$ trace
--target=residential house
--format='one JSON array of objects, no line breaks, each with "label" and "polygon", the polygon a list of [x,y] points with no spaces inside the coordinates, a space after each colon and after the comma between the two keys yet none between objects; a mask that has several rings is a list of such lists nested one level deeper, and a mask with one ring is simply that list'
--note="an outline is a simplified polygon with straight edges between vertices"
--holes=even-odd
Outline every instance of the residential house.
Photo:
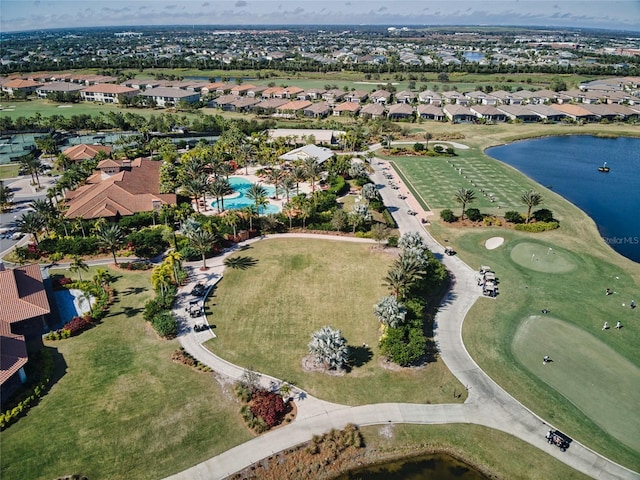
[{"label": "residential house", "polygon": [[365,118],[372,118],[372,119],[384,117],[385,113],[385,108],[383,104],[377,103],[371,103],[363,106],[360,111],[360,115]]},{"label": "residential house", "polygon": [[243,112],[248,112],[253,110],[255,106],[262,101],[256,98],[251,98],[247,96],[241,96],[243,97],[238,97],[230,104],[232,111]]},{"label": "residential house", "polygon": [[568,115],[555,109],[551,108],[551,106],[544,104],[528,104],[523,107],[533,113],[543,120],[552,122],[556,122],[560,121]]},{"label": "residential house", "polygon": [[247,96],[251,98],[261,98],[263,92],[269,87],[263,86],[251,86],[253,87],[248,90],[247,89],[246,96]]},{"label": "residential house", "polygon": [[41,98],[47,98],[48,95],[52,93],[72,94],[77,93],[79,96],[79,91],[86,87],[84,86],[68,82],[53,82],[42,85],[35,90],[38,97]]},{"label": "residential house", "polygon": [[268,98],[270,99],[262,100],[253,106],[253,109],[256,114],[265,115],[270,115],[275,113],[277,108],[289,102],[288,100],[284,99],[272,98]]},{"label": "residential house", "polygon": [[469,105],[469,100],[462,93],[455,91],[448,91],[440,93],[444,103],[455,104],[465,106]]},{"label": "residential house", "polygon": [[313,103],[309,106],[303,109],[304,116],[318,118],[323,118],[327,116],[331,113],[331,106],[326,102],[320,102],[316,103]]},{"label": "residential house", "polygon": [[210,83],[206,84],[201,88],[201,92],[203,95],[207,95],[216,93],[219,88],[223,88],[227,85],[226,84],[222,82],[213,82],[215,83]]},{"label": "residential house", "polygon": [[334,104],[343,100],[345,92],[339,89],[333,89],[325,92],[321,95],[322,99],[330,103],[330,104]]},{"label": "residential house", "polygon": [[103,103],[119,103],[119,99],[121,96],[126,97],[132,97],[141,92],[138,89],[114,84],[97,84],[85,88],[80,91],[81,99],[85,101]]},{"label": "residential house", "polygon": [[395,94],[395,98],[397,103],[405,103],[409,104],[413,103],[416,99],[416,95],[414,92],[408,91],[402,91]]},{"label": "residential house", "polygon": [[79,144],[67,148],[61,153],[66,156],[73,162],[82,162],[82,161],[95,158],[99,152],[105,152],[110,157],[112,150],[112,146],[100,145]]},{"label": "residential house", "polygon": [[522,98],[514,95],[514,93],[503,90],[498,90],[491,92],[491,95],[497,99],[497,104],[508,105],[518,105],[522,104]]},{"label": "residential house", "polygon": [[505,104],[495,107],[510,119],[525,123],[538,122],[541,117],[529,109],[524,107],[520,105]]},{"label": "residential house", "polygon": [[480,104],[484,105],[495,106],[498,102],[498,98],[494,96],[478,90],[474,91],[468,92],[464,94],[471,104]]},{"label": "residential house", "polygon": [[240,84],[242,85],[237,85],[231,88],[229,92],[230,94],[238,96],[242,96],[247,94],[250,91],[255,88],[257,88],[253,85],[249,84]]},{"label": "residential house", "polygon": [[417,106],[417,112],[418,116],[424,120],[429,120],[442,121],[446,118],[441,107],[433,104],[422,104]]},{"label": "residential house", "polygon": [[2,91],[6,92],[11,97],[15,96],[19,94],[27,96],[35,92],[37,88],[41,87],[43,85],[40,83],[32,80],[18,79],[14,79],[6,82],[2,85]]},{"label": "residential house", "polygon": [[283,87],[279,87],[273,86],[275,87],[269,87],[262,92],[262,98],[264,99],[275,98],[283,98],[284,89]]},{"label": "residential house", "polygon": [[294,86],[288,86],[290,87],[285,87],[282,92],[282,98],[293,99],[295,99],[298,94],[303,92],[304,91],[302,88]]},{"label": "residential house", "polygon": [[389,102],[391,98],[391,93],[385,90],[377,90],[373,92],[369,95],[369,97],[370,101],[377,104],[384,104],[382,105],[389,103]]},{"label": "residential house", "polygon": [[533,92],[532,92],[528,90],[520,90],[512,93],[513,99],[514,99],[512,103],[516,104],[515,103],[516,99],[520,99],[520,104],[533,103],[532,99],[534,96]]},{"label": "residential house", "polygon": [[176,88],[168,87],[158,87],[156,88],[149,89],[139,94],[142,98],[150,100],[160,107],[172,107],[176,106],[182,102],[187,103],[197,103],[200,99],[200,95],[198,92],[188,91]]},{"label": "residential house", "polygon": [[414,111],[412,106],[406,103],[397,103],[389,106],[387,116],[391,120],[404,120],[412,118],[414,114]]},{"label": "residential house", "polygon": [[576,121],[581,121],[592,122],[597,120],[599,116],[580,106],[572,104],[551,104],[551,108],[563,113],[571,118]]},{"label": "residential house", "polygon": [[442,97],[437,93],[430,90],[426,90],[419,93],[418,98],[419,102],[423,103],[430,104],[437,106],[442,106]]},{"label": "residential house", "polygon": [[164,205],[172,205],[176,203],[176,194],[160,193],[160,169],[162,162],[139,158],[132,161],[128,160],[104,160],[97,165],[97,172],[88,178],[83,186],[66,194],[65,201],[67,208],[65,216],[71,219],[81,217],[85,219],[103,218],[114,219],[139,212],[148,212],[160,209]]},{"label": "residential house", "polygon": [[323,94],[327,91],[323,89],[314,88],[310,88],[296,95],[296,99],[301,100],[317,100],[322,98],[322,94]]},{"label": "residential house", "polygon": [[468,123],[476,121],[476,117],[474,113],[467,107],[462,105],[454,104],[448,104],[444,106],[443,110],[448,119],[453,123]]},{"label": "residential house", "polygon": [[533,104],[549,104],[555,102],[558,97],[558,93],[550,90],[538,90],[540,91],[531,92],[530,102]]},{"label": "residential house", "polygon": [[212,99],[209,103],[212,107],[221,109],[227,111],[231,111],[235,109],[234,103],[239,97],[233,95],[227,94],[229,95],[223,95],[219,97]]},{"label": "residential house", "polygon": [[342,103],[337,104],[333,109],[333,116],[355,116],[361,108],[361,106],[359,103],[347,101]]},{"label": "residential house", "polygon": [[297,161],[301,160],[303,161],[309,158],[315,158],[320,165],[334,156],[333,151],[328,148],[319,146],[312,144],[308,144],[304,146],[297,148],[282,155],[278,158],[285,161]]},{"label": "residential house", "polygon": [[35,347],[42,346],[42,334],[47,327],[46,318],[51,312],[39,265],[18,266],[13,269],[5,269],[4,264],[0,263],[0,403],[4,403],[27,379],[24,368],[28,360],[26,343],[30,341]]},{"label": "residential house", "polygon": [[287,103],[276,108],[276,116],[284,117],[288,118],[295,117],[298,112],[303,110],[310,106],[313,103],[309,101],[303,101],[295,100]]},{"label": "residential house", "polygon": [[362,90],[353,90],[345,95],[343,99],[347,102],[358,103],[364,103],[368,98],[369,92]]},{"label": "residential house", "polygon": [[478,118],[484,119],[489,122],[502,122],[506,121],[507,117],[505,113],[500,111],[495,107],[487,105],[473,105],[468,109]]}]

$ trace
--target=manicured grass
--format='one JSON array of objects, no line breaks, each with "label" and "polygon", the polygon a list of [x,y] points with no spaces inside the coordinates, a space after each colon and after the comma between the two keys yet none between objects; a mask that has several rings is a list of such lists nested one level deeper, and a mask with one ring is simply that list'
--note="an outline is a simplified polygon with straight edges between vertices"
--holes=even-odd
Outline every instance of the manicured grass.
[{"label": "manicured grass", "polygon": [[175,473],[250,439],[238,413],[239,406],[226,390],[222,390],[212,374],[199,373],[171,361],[171,353],[179,347],[178,342],[160,340],[140,316],[144,303],[150,297],[148,272],[113,272],[119,279],[114,283],[119,300],[101,324],[77,337],[47,344],[53,351],[60,377],[40,403],[23,418],[2,433],[1,475],[3,479],[50,479],[72,473],[82,473],[92,479],[156,479]]},{"label": "manicured grass", "polygon": [[552,478],[578,480],[585,480],[589,477],[580,473],[545,453],[546,448],[556,448],[546,444],[542,437],[539,449],[503,432],[480,426],[452,424],[453,425],[399,425],[373,426],[361,428],[367,447],[375,450],[378,457],[406,457],[434,451],[444,451],[492,475],[490,478],[545,480]]},{"label": "manicured grass", "polygon": [[[246,270],[227,269],[208,304],[216,324],[216,338],[209,341],[206,346],[229,361],[290,381],[322,399],[352,405],[383,402],[449,403],[454,401],[454,391],[464,393],[464,388],[449,372],[440,360],[419,369],[388,370],[381,367],[378,349],[379,325],[373,313],[373,305],[389,291],[381,284],[393,258],[387,253],[372,249],[372,245],[309,239],[273,239],[257,243],[238,254],[256,259],[256,265]],[[356,347],[358,363],[363,363],[344,376],[333,376],[318,372],[310,373],[302,369],[301,361],[308,351],[311,334],[325,325],[341,329],[350,346]]]},{"label": "manicured grass", "polygon": [[14,163],[8,164],[0,165],[0,180],[17,177],[19,172],[20,167],[19,164]]},{"label": "manicured grass", "polygon": [[[613,348],[603,343],[601,339],[607,335],[626,335],[624,328],[617,330],[613,324],[609,330],[589,332],[547,315],[532,315],[525,320],[518,329],[513,340],[513,346],[515,357],[535,375],[559,391],[602,428],[636,450],[640,452],[640,437],[638,433],[638,422],[633,421],[640,399],[640,369],[631,362],[625,359]],[[551,356],[552,362],[544,364],[541,359],[545,354]]]}]

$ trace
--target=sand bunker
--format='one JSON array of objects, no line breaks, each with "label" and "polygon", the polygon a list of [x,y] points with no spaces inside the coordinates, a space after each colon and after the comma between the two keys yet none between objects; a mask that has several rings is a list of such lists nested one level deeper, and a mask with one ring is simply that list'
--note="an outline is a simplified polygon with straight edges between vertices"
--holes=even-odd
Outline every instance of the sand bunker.
[{"label": "sand bunker", "polygon": [[491,250],[495,249],[501,246],[504,242],[504,238],[502,237],[493,237],[486,240],[485,245],[486,249]]}]

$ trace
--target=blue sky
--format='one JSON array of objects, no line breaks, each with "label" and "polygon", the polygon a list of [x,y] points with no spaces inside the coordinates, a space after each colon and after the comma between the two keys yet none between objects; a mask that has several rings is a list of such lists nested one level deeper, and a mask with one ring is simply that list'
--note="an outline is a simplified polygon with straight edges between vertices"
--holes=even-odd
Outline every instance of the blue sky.
[{"label": "blue sky", "polygon": [[562,26],[640,31],[640,0],[385,0],[198,0],[0,0],[0,30],[4,32],[50,28],[92,26],[159,25],[177,24],[192,25],[228,25],[257,24],[263,25],[330,24],[377,24],[397,26],[422,24],[433,25],[501,25]]}]

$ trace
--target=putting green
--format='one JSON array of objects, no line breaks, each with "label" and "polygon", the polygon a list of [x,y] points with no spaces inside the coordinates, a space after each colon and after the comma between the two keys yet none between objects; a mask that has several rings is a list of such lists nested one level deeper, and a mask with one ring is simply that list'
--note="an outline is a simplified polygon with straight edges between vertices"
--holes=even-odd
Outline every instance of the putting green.
[{"label": "putting green", "polygon": [[511,260],[523,267],[539,272],[546,273],[567,273],[573,271],[577,266],[571,257],[565,252],[552,248],[547,245],[533,242],[521,242],[514,246],[510,253]]},{"label": "putting green", "polygon": [[[598,339],[599,335],[626,335],[624,329],[620,330],[597,331],[591,334],[575,326],[549,316],[533,316],[526,319],[520,326],[513,340],[512,347],[517,359],[536,376],[562,394],[604,430],[635,450],[640,452],[640,418],[637,414],[637,407],[640,403],[640,369]],[[553,362],[544,365],[542,360],[544,355],[549,355]]]}]

